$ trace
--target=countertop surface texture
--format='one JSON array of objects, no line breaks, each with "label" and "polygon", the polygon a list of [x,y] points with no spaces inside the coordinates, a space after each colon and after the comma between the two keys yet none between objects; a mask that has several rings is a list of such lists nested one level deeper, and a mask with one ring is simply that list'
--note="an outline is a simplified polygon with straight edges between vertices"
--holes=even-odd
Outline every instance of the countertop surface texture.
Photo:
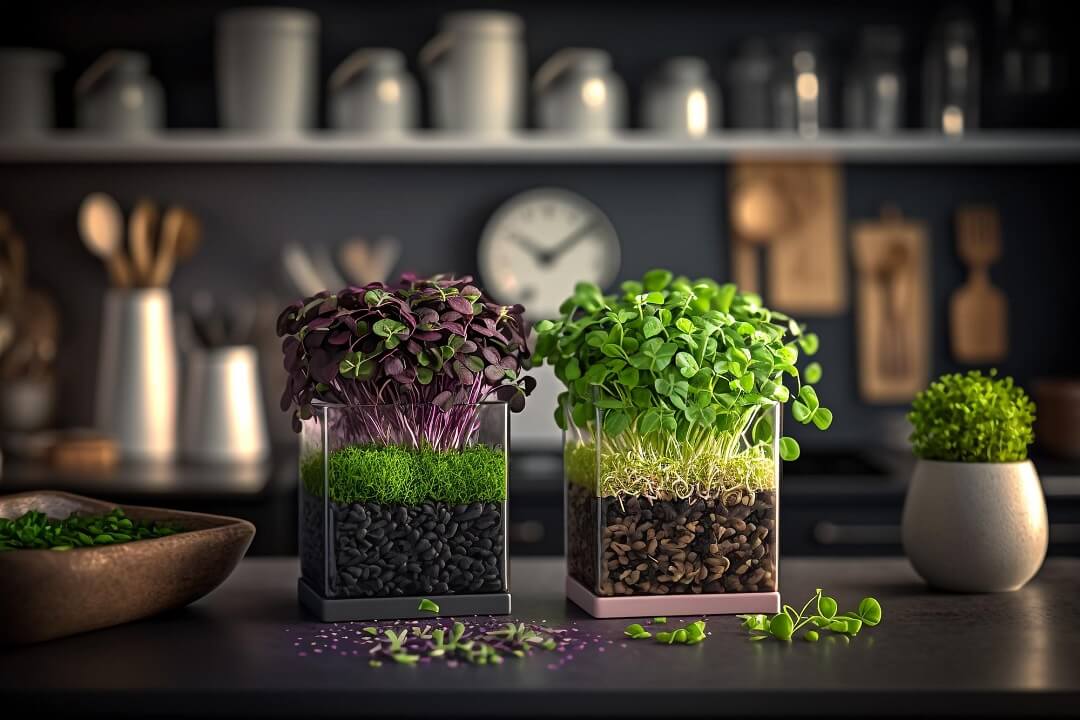
[{"label": "countertop surface texture", "polygon": [[[665,646],[651,640],[629,641],[622,633],[629,620],[593,620],[564,600],[562,559],[519,559],[512,563],[513,618],[563,629],[576,639],[569,651],[541,652],[497,666],[396,665],[369,666],[368,650],[358,635],[366,623],[324,625],[304,616],[296,601],[297,562],[290,558],[246,559],[224,585],[191,607],[152,619],[33,646],[0,649],[0,707],[99,714],[151,716],[470,716],[475,717],[605,715],[624,717],[801,715],[937,715],[1076,714],[1080,701],[1080,558],[1051,558],[1027,588],[1013,593],[986,595],[943,594],[928,590],[903,559],[787,559],[780,571],[784,601],[800,607],[818,586],[838,599],[842,611],[854,607],[863,595],[877,596],[884,609],[884,622],[850,640],[823,637],[821,642],[751,642],[735,617],[710,617],[708,640],[695,646]],[[944,548],[963,563],[963,547]]]}]

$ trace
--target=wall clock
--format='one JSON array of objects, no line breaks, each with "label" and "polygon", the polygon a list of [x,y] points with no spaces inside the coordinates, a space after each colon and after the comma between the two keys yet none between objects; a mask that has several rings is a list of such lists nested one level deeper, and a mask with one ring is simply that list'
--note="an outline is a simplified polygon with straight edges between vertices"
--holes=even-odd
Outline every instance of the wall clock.
[{"label": "wall clock", "polygon": [[511,197],[494,213],[484,229],[478,248],[479,266],[485,285],[498,301],[505,304],[520,303],[525,306],[529,317],[534,320],[557,317],[559,304],[572,293],[576,282],[589,281],[603,288],[615,280],[620,264],[620,245],[614,228],[604,213],[592,203],[578,194],[558,188],[536,188]]}]

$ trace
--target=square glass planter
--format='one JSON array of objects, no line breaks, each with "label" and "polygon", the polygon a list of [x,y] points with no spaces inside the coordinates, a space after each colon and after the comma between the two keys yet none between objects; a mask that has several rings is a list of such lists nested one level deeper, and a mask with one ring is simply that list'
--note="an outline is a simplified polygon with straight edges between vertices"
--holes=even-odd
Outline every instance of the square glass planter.
[{"label": "square glass planter", "polygon": [[508,433],[508,406],[500,401],[442,408],[429,404],[401,405],[315,405],[313,416],[304,422],[301,431],[299,545],[301,563],[300,604],[324,621],[432,617],[432,613],[418,611],[419,600],[427,597],[439,605],[441,615],[509,613],[507,525]]},{"label": "square glass planter", "polygon": [[567,597],[595,617],[620,617],[779,612],[778,571],[779,540],[780,406],[773,403],[753,411],[741,428],[729,433],[678,438],[661,430],[642,437],[631,427],[615,437],[605,433],[603,409],[583,428],[575,427],[569,415],[564,436],[564,464],[567,576]]}]

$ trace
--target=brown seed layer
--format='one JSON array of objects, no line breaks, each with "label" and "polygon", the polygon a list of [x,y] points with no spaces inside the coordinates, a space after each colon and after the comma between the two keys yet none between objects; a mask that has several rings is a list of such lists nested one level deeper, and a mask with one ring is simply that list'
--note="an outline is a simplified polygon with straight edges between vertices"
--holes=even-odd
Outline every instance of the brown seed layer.
[{"label": "brown seed layer", "polygon": [[[775,540],[776,514],[775,491],[733,492],[720,499],[653,500],[646,498],[597,498],[586,489],[571,483],[568,488],[568,570],[572,576],[601,595],[679,594],[688,593],[761,592],[776,590]],[[603,524],[596,523],[598,511]]]}]

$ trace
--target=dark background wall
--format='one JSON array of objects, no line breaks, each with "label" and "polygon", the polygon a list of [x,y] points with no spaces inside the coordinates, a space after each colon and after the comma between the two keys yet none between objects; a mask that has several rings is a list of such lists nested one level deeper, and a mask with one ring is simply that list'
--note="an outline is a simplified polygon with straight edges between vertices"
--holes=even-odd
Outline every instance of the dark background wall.
[{"label": "dark background wall", "polygon": [[[174,285],[179,305],[201,286],[223,292],[267,291],[287,300],[292,291],[283,279],[278,260],[281,245],[292,240],[335,245],[351,235],[392,233],[406,245],[400,269],[474,271],[476,239],[489,214],[512,193],[539,185],[560,185],[584,194],[611,216],[624,245],[622,279],[660,265],[693,275],[729,276],[725,166],[604,165],[431,165],[291,164],[61,165],[0,165],[0,207],[8,209],[29,241],[33,281],[55,293],[64,312],[65,340],[60,361],[64,422],[89,422],[104,271],[76,239],[75,214],[80,199],[93,190],[109,191],[127,208],[139,194],[189,205],[203,217],[206,238],[197,259],[179,271]],[[1005,254],[993,277],[1009,294],[1012,316],[1012,352],[1002,368],[1025,382],[1038,375],[1076,373],[1070,331],[1077,306],[1067,259],[1077,236],[1076,166],[881,165],[845,167],[846,218],[875,217],[883,203],[895,203],[906,215],[926,220],[931,233],[934,372],[953,369],[946,344],[945,300],[963,277],[952,234],[952,214],[961,202],[989,202],[1001,208]],[[663,57],[694,52],[710,59],[718,78],[737,41],[751,34],[813,29],[824,33],[838,72],[859,26],[871,22],[895,22],[908,30],[910,77],[916,78],[923,41],[939,9],[932,3],[560,3],[497,3],[525,15],[532,70],[556,49],[569,45],[594,45],[611,50],[634,99],[642,76]],[[201,2],[117,3],[41,2],[21,9],[17,21],[0,25],[0,44],[52,47],[67,56],[67,66],[57,78],[60,124],[71,125],[71,83],[101,52],[118,46],[148,51],[154,73],[165,85],[170,127],[209,127],[215,124],[212,72],[213,16],[231,4]],[[322,78],[354,48],[372,45],[398,46],[413,59],[445,10],[494,3],[424,2],[413,3],[303,2],[323,17]],[[874,444],[896,435],[902,408],[869,408],[856,398],[854,315],[809,319],[821,335],[825,377],[819,389],[837,416],[833,430],[814,442],[839,446]],[[991,3],[968,4],[992,39]],[[1045,124],[1075,125],[1072,109],[1064,105]],[[1049,12],[1061,17],[1068,3],[1058,3]],[[919,106],[913,97],[908,113],[914,121]]]}]

